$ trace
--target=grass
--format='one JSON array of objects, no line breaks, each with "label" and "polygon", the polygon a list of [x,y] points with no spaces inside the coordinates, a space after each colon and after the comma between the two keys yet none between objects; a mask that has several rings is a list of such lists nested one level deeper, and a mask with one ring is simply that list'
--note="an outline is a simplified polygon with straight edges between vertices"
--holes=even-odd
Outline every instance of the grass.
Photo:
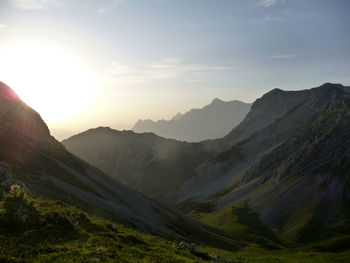
[{"label": "grass", "polygon": [[[187,250],[180,247],[179,240],[169,240],[139,232],[133,229],[93,214],[88,214],[79,208],[63,202],[32,196],[18,186],[12,186],[10,190],[0,195],[0,262],[146,262],[211,262],[281,262],[347,262],[350,258],[349,251],[342,253],[335,253],[313,252],[311,246],[303,249],[285,249],[272,250],[250,240],[246,246],[234,251],[218,249],[206,245],[204,240],[198,246],[196,251]],[[223,228],[232,234],[236,233],[238,239],[249,233],[250,224],[255,224],[259,231],[262,231],[253,213],[244,207],[239,207],[234,209],[226,209],[215,215],[207,215],[203,220],[214,225],[219,225],[221,219]],[[319,248],[339,243],[347,244],[348,239],[339,239],[324,241],[316,244]],[[257,235],[256,228],[251,235]],[[247,222],[244,226],[243,219]]]},{"label": "grass", "polygon": [[258,215],[255,213],[244,204],[241,204],[233,206],[228,206],[220,210],[210,213],[199,213],[195,211],[191,212],[189,215],[202,222],[209,225],[223,230],[233,238],[247,245],[253,243],[265,248],[276,249],[280,247],[280,241],[273,231],[272,231],[260,221]]}]

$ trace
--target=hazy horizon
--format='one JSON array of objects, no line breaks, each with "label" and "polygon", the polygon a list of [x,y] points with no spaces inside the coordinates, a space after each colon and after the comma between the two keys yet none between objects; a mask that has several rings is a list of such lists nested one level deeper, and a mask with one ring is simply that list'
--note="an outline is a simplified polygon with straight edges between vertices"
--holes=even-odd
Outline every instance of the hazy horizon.
[{"label": "hazy horizon", "polygon": [[[218,99],[224,102],[238,101],[234,99],[230,100],[223,100],[219,98],[213,98],[212,100],[207,102],[206,104],[196,107],[190,107],[181,112],[180,111],[176,112],[173,114],[166,118],[151,119],[149,118],[141,118],[134,120],[134,122],[133,123],[131,119],[131,124],[126,124],[125,126],[116,124],[117,125],[110,124],[112,125],[107,125],[103,124],[95,126],[83,126],[74,130],[74,129],[69,130],[69,129],[62,127],[54,127],[56,126],[49,127],[50,131],[55,138],[61,141],[68,138],[76,134],[81,133],[89,129],[92,129],[100,127],[109,127],[113,129],[120,130],[133,130],[134,126],[138,121],[143,120],[151,120],[155,122],[162,120],[170,121],[175,115],[180,114],[182,115],[191,111],[191,110],[195,110],[202,109],[206,106],[210,105],[213,101],[214,99]],[[246,102],[238,100],[239,101],[243,103],[250,104],[252,104],[252,102]],[[138,134],[138,131],[134,131],[137,132]]]},{"label": "hazy horizon", "polygon": [[250,103],[271,89],[297,90],[315,87],[327,82],[349,84],[350,53],[349,2],[344,0],[330,1],[273,0],[225,1],[181,1],[159,0],[150,1],[132,0],[73,1],[61,0],[1,0],[0,5],[0,80],[11,86],[25,102],[39,112],[52,130],[67,130],[73,133],[100,126],[110,126],[116,129],[130,129],[138,119],[169,119],[179,112],[183,113],[193,108],[201,108],[217,97],[225,101],[238,100]]}]

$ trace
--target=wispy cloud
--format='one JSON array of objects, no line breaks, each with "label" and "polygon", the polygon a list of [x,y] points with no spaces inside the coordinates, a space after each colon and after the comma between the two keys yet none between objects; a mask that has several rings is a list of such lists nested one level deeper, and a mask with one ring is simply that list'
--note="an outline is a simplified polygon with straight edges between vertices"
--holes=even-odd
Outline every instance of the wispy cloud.
[{"label": "wispy cloud", "polygon": [[266,7],[270,7],[280,2],[280,3],[284,3],[286,1],[284,0],[258,0],[258,1],[257,5],[260,6]]},{"label": "wispy cloud", "polygon": [[247,21],[246,22],[246,23],[251,24],[255,24],[271,22],[280,21],[286,21],[289,19],[285,17],[280,17],[274,16],[270,14],[266,14],[264,17],[255,19],[251,19]]},{"label": "wispy cloud", "polygon": [[297,57],[297,55],[293,54],[282,54],[280,55],[276,55],[270,56],[270,58],[275,59],[288,59]]},{"label": "wispy cloud", "polygon": [[9,2],[13,4],[16,8],[20,9],[29,10],[35,10],[46,9],[61,6],[62,3],[61,0],[10,0]]},{"label": "wispy cloud", "polygon": [[206,73],[237,69],[245,66],[223,66],[215,65],[193,64],[188,64],[177,58],[168,58],[161,61],[150,63],[126,64],[114,62],[110,64],[108,68],[103,71],[102,77],[115,80],[119,83],[129,84],[148,83],[153,81],[180,78],[189,80],[193,80],[197,82],[201,80],[200,76]]},{"label": "wispy cloud", "polygon": [[103,5],[100,6],[98,10],[99,13],[105,13],[111,10],[119,7],[125,3],[127,1],[125,0],[105,0],[103,4]]},{"label": "wispy cloud", "polygon": [[4,24],[0,24],[0,29],[3,28],[7,27],[8,26]]}]

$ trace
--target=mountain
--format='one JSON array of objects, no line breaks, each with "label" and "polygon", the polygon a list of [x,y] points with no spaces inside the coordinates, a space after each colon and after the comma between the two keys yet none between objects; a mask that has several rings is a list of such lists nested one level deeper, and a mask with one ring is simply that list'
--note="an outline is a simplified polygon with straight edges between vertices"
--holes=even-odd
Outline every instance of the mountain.
[{"label": "mountain", "polygon": [[214,213],[234,204],[244,202],[257,213],[263,221],[282,231],[293,233],[306,240],[322,234],[322,229],[332,232],[340,231],[345,233],[349,230],[350,156],[350,88],[337,84],[326,83],[320,87],[302,91],[291,91],[273,90],[254,103],[250,112],[244,121],[221,141],[227,150],[202,164],[196,171],[195,176],[181,186],[175,193],[184,201],[182,205],[209,202]]},{"label": "mountain", "polygon": [[[148,161],[130,165],[130,171],[124,170],[125,176],[129,175],[131,179],[124,182],[141,191],[177,207],[190,214],[197,214],[198,218],[216,218],[222,222],[221,215],[227,212],[229,207],[243,204],[257,213],[264,222],[275,228],[305,240],[312,238],[312,234],[337,233],[345,233],[349,230],[350,162],[350,99],[349,88],[338,84],[327,83],[319,87],[307,90],[295,91],[272,90],[254,102],[250,111],[241,123],[223,138],[188,144],[160,138],[153,135],[132,134],[143,142],[142,136],[152,136],[167,145],[177,145],[175,154],[155,155],[151,149],[155,144],[147,144],[141,151],[129,146],[128,140],[119,143],[124,147],[119,147],[112,143],[108,154],[104,146],[112,141],[109,137],[102,145],[103,135],[95,137],[94,145],[87,146],[92,137],[87,133],[75,136],[63,142],[69,150],[106,171],[106,166],[96,163],[99,158],[118,166],[121,161],[117,157],[127,150],[130,156],[138,156]],[[82,156],[82,152],[93,152],[95,159],[86,155]],[[119,154],[109,154],[113,150]],[[152,187],[143,187],[146,183]]]},{"label": "mountain", "polygon": [[[9,187],[15,184],[37,197],[53,200],[59,200],[79,207],[87,211],[101,215],[108,215],[108,217],[132,226],[149,233],[157,233],[164,236],[180,236],[186,224],[191,229],[197,229],[198,233],[202,231],[199,225],[181,214],[168,209],[145,197],[141,194],[124,186],[101,171],[78,158],[66,150],[64,146],[52,137],[48,128],[38,113],[29,107],[4,83],[0,82],[0,187],[0,197],[2,187]],[[0,201],[0,216],[2,211]],[[206,228],[207,233],[211,232]]]},{"label": "mountain", "polygon": [[[349,238],[341,236],[333,240],[295,248],[287,247],[266,225],[262,224],[256,214],[247,207],[237,206],[228,211],[212,213],[211,207],[207,206],[206,215],[192,214],[210,225],[205,225],[167,208],[135,191],[131,190],[101,171],[68,152],[62,144],[55,140],[39,114],[25,104],[7,85],[0,83],[0,262],[7,262],[209,262],[252,262],[257,260],[265,262],[299,261],[312,262],[347,262],[350,256],[349,252],[339,253],[321,253],[314,250],[344,251],[348,248]],[[77,147],[81,143],[91,140],[91,152],[98,140],[104,148],[112,148],[105,152],[106,163],[114,161],[108,155],[114,146],[118,157],[117,163],[124,160],[120,168],[127,182],[127,170],[132,170],[136,165],[169,172],[174,177],[179,176],[190,167],[194,167],[213,159],[222,142],[199,144],[179,142],[162,138],[152,134],[138,134],[128,131],[120,132],[105,128],[98,128],[73,137]],[[348,145],[347,115],[349,100],[343,100],[343,105],[335,104],[335,112],[313,125],[311,130],[328,122],[327,131],[322,130],[322,134],[344,135],[342,146],[333,144],[334,138],[319,147],[332,150],[326,160],[331,166],[348,149]],[[349,166],[346,158],[340,164],[345,166],[334,171],[339,174],[329,174],[326,184],[322,183],[322,188],[332,190],[327,196],[330,205],[341,196],[343,187],[349,189],[347,182]],[[275,168],[271,165],[267,154],[265,159],[253,166],[243,178],[242,185],[262,176],[283,182],[284,173],[277,177],[265,167]],[[339,223],[348,220],[350,211],[345,209],[335,223],[338,232]],[[160,175],[148,184],[156,185],[165,182]],[[304,138],[304,133],[292,143],[296,149]],[[295,166],[295,173],[303,172],[305,166]],[[179,184],[190,177],[193,171],[178,180]],[[318,150],[306,152],[314,157],[318,157]],[[208,144],[217,146],[215,151],[209,151]],[[321,183],[321,178],[317,178],[316,185]],[[227,199],[218,198],[218,203]],[[198,246],[186,242],[197,242]],[[149,157],[141,160],[142,155]],[[162,186],[153,188],[158,191]],[[314,186],[311,193],[316,193]],[[331,210],[338,210],[336,205]],[[326,96],[332,98],[333,93]],[[274,192],[269,193],[275,198]],[[336,148],[336,153],[330,145]],[[212,226],[223,228],[219,230]],[[153,173],[149,172],[145,178]]]},{"label": "mountain", "polygon": [[174,186],[180,184],[188,178],[192,176],[193,169],[213,154],[199,144],[193,143],[181,142],[171,139],[162,138],[152,133],[145,133],[139,134],[132,131],[120,131],[114,130],[108,127],[100,127],[95,129],[91,129],[80,134],[73,136],[62,142],[67,148],[71,152],[106,172],[130,187],[154,197],[158,198],[174,188]]},{"label": "mountain", "polygon": [[229,133],[233,127],[237,126],[244,118],[249,111],[251,104],[245,103],[238,101],[231,101],[225,102],[217,98],[215,98],[210,104],[200,109],[193,109],[183,114],[179,113],[174,116],[171,120],[159,120],[155,122],[151,120],[140,120],[133,126],[132,130],[138,133],[147,132],[152,132],[160,136],[167,138],[171,138],[183,141],[193,142],[197,142],[208,139],[214,139],[222,137]]}]

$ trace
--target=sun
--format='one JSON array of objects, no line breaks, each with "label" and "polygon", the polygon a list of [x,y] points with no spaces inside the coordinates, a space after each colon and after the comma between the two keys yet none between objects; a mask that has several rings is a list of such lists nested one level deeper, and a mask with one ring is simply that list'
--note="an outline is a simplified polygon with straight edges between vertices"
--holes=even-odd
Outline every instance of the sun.
[{"label": "sun", "polygon": [[69,119],[73,119],[82,114],[89,106],[94,96],[94,78],[92,72],[71,53],[53,45],[33,41],[12,46],[0,51],[0,80],[8,84],[21,98],[21,99],[40,113],[46,122],[55,124]]}]

